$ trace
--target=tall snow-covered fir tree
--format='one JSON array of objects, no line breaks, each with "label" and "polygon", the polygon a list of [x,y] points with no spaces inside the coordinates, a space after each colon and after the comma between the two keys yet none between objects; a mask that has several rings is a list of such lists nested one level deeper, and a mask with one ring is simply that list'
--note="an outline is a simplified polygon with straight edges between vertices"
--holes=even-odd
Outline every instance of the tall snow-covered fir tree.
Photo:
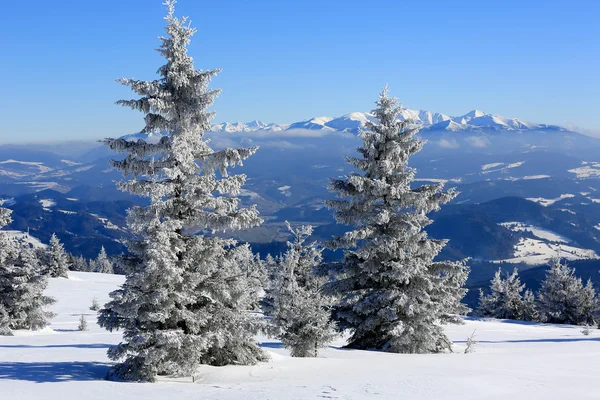
[{"label": "tall snow-covered fir tree", "polygon": [[490,283],[490,293],[486,295],[480,289],[479,303],[476,311],[476,315],[502,319],[525,320],[532,318],[535,314],[534,306],[532,304],[533,296],[531,292],[527,291],[524,300],[523,293],[525,285],[521,283],[516,267],[511,274],[507,274],[506,279],[502,279],[502,270],[499,268]]},{"label": "tall snow-covered fir tree", "polygon": [[560,258],[557,256],[551,260],[551,268],[547,271],[545,280],[544,280],[538,293],[538,305],[540,312],[546,321],[551,323],[585,325],[596,325],[600,316],[600,307],[596,293],[590,280],[584,287],[582,279],[575,276],[575,269],[570,267],[566,264],[561,262]]},{"label": "tall snow-covered fir tree", "polygon": [[58,237],[54,233],[51,237],[49,246],[44,253],[45,253],[41,261],[45,264],[45,268],[48,274],[52,277],[61,277],[68,278],[69,263],[70,261],[69,257]]},{"label": "tall snow-covered fir tree", "polygon": [[341,328],[351,330],[348,346],[361,349],[376,349],[399,353],[427,353],[451,350],[451,342],[445,334],[441,324],[462,322],[460,315],[469,311],[460,301],[467,292],[463,287],[468,275],[468,270],[464,262],[433,261],[447,241],[430,239],[423,229],[432,222],[427,215],[454,198],[458,194],[452,190],[444,191],[442,184],[430,184],[412,188],[416,171],[408,166],[409,157],[420,151],[425,142],[415,137],[418,130],[410,121],[398,121],[401,107],[395,98],[389,97],[387,86],[381,93],[373,114],[377,122],[368,122],[359,135],[364,144],[358,149],[360,157],[348,158],[348,162],[359,171],[339,180],[332,180],[331,188],[341,199],[329,201],[328,206],[335,209],[336,220],[342,224],[353,225],[354,229],[333,240],[329,247],[346,249],[343,260],[339,266],[340,275],[330,288],[342,298],[334,311]]},{"label": "tall snow-covered fir tree", "polygon": [[222,231],[248,228],[259,225],[262,221],[255,207],[241,208],[237,196],[246,179],[244,175],[228,176],[226,168],[241,165],[243,160],[255,153],[256,148],[213,151],[203,133],[210,129],[211,112],[207,111],[219,91],[208,89],[208,83],[219,70],[195,70],[192,59],[187,53],[187,47],[195,30],[189,26],[187,19],[174,17],[174,0],[167,0],[166,34],[158,51],[167,61],[158,70],[159,78],[153,81],[118,80],[142,97],[134,100],[122,100],[117,103],[145,113],[145,126],[141,133],[161,132],[164,136],[157,142],[140,140],[108,139],[104,142],[111,148],[126,155],[122,161],[112,161],[112,165],[129,178],[118,185],[123,191],[150,197],[150,206],[136,207],[129,211],[128,228],[139,237],[127,245],[134,257],[127,258],[127,278],[121,288],[110,294],[112,299],[99,313],[98,323],[109,330],[122,329],[124,334],[123,342],[109,350],[109,358],[120,362],[113,371],[114,378],[132,380],[154,380],[156,375],[189,375],[201,364],[219,365],[236,364],[253,364],[267,357],[253,337],[258,321],[247,311],[257,303],[258,290],[250,285],[255,275],[253,255],[247,245],[239,245],[233,240],[193,234],[198,231]]},{"label": "tall snow-covered fir tree", "polygon": [[94,272],[102,273],[107,274],[114,274],[114,270],[112,262],[109,259],[103,246],[102,246],[100,251],[94,263]]},{"label": "tall snow-covered fir tree", "polygon": [[331,320],[331,312],[332,298],[324,293],[322,289],[327,278],[315,274],[315,268],[322,263],[322,249],[317,248],[315,244],[304,244],[312,233],[312,225],[304,226],[294,229],[287,223],[288,228],[294,236],[294,242],[288,242],[288,249],[278,264],[279,268],[275,282],[273,294],[273,306],[272,323],[278,331],[277,336],[290,351],[293,357],[316,357],[320,348],[324,347],[333,340],[335,324]]},{"label": "tall snow-covered fir tree", "polygon": [[[47,286],[47,276],[42,269],[34,250],[28,243],[19,243],[0,232],[0,289],[1,329],[6,335],[7,329],[31,329],[35,330],[43,328],[48,325],[54,314],[44,308],[54,303],[54,299],[44,295],[44,291]],[[0,208],[0,228],[10,222],[10,212],[5,209]]]}]

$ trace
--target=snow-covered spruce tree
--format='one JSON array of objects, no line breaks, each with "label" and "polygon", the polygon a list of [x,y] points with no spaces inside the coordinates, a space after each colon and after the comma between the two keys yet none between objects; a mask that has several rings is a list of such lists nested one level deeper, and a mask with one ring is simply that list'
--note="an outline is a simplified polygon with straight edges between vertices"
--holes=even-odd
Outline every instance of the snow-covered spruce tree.
[{"label": "snow-covered spruce tree", "polygon": [[12,336],[12,332],[10,328],[10,319],[8,313],[2,304],[0,304],[0,336]]},{"label": "snow-covered spruce tree", "polygon": [[88,272],[89,270],[89,265],[86,259],[82,256],[76,257],[72,255],[70,257],[70,267],[72,271],[79,271]]},{"label": "snow-covered spruce tree", "polygon": [[264,292],[259,302],[259,306],[264,315],[269,316],[273,316],[275,306],[274,299],[275,293],[277,286],[280,267],[279,262],[282,257],[274,258],[271,254],[267,254],[264,261],[262,261],[263,268],[265,272],[263,277],[264,279],[262,285]]},{"label": "snow-covered spruce tree", "polygon": [[[3,331],[7,325],[9,329],[31,329],[35,330],[43,328],[48,325],[54,314],[44,308],[54,303],[54,299],[43,294],[47,286],[47,276],[43,272],[34,249],[27,243],[20,244],[10,239],[0,231],[0,306],[3,310]],[[4,209],[0,209],[0,227],[10,222],[10,213]]]},{"label": "snow-covered spruce tree", "polygon": [[52,277],[61,277],[68,278],[69,262],[69,257],[63,245],[54,233],[51,237],[49,246],[44,253],[45,253],[41,261],[45,264],[44,267],[48,274]]},{"label": "snow-covered spruce tree", "polygon": [[525,321],[537,322],[541,321],[541,319],[536,300],[534,293],[529,289],[524,292],[523,298],[522,319]]},{"label": "snow-covered spruce tree", "polygon": [[248,246],[214,236],[192,235],[196,231],[221,231],[254,227],[262,222],[255,207],[241,208],[236,197],[245,181],[245,175],[228,176],[226,168],[236,166],[255,152],[257,148],[213,150],[202,136],[210,127],[211,112],[206,111],[219,91],[208,89],[209,80],[219,71],[194,70],[193,59],[187,54],[187,46],[195,30],[189,26],[186,18],[179,19],[174,16],[174,0],[167,0],[166,34],[158,51],[166,60],[166,64],[158,69],[159,78],[153,81],[119,80],[142,97],[135,100],[122,100],[117,103],[144,112],[146,125],[142,133],[160,132],[165,135],[155,144],[142,140],[107,139],[105,143],[112,149],[127,154],[122,161],[112,161],[112,165],[131,179],[121,182],[120,188],[133,194],[149,196],[151,201],[148,207],[136,207],[129,211],[128,227],[138,238],[127,245],[134,257],[127,258],[127,278],[121,288],[110,294],[112,299],[99,313],[98,323],[109,330],[123,329],[123,342],[109,350],[109,359],[122,362],[114,368],[112,376],[118,379],[153,381],[157,375],[190,375],[200,365],[253,364],[268,357],[255,342],[254,335],[259,321],[246,311],[257,302],[257,288],[250,288],[248,276],[253,278],[255,262]]},{"label": "snow-covered spruce tree", "polygon": [[94,272],[108,274],[114,274],[114,271],[112,263],[109,259],[103,246],[102,246],[100,251],[96,259],[94,264],[95,268]]},{"label": "snow-covered spruce tree", "polygon": [[596,325],[599,311],[600,311],[597,296],[590,280],[584,287],[581,278],[575,277],[575,270],[562,262],[558,256],[552,259],[551,264],[551,268],[547,271],[545,280],[544,280],[538,293],[538,306],[541,313],[546,321],[551,323],[583,325],[587,324]]},{"label": "snow-covered spruce tree", "polygon": [[278,337],[291,352],[293,357],[317,357],[319,349],[324,347],[333,340],[335,324],[331,320],[331,312],[332,298],[324,294],[322,289],[326,278],[315,275],[314,269],[322,263],[322,250],[313,243],[305,244],[313,229],[310,225],[294,229],[287,223],[288,228],[294,236],[294,242],[288,242],[288,249],[278,264],[280,268],[276,282],[273,301],[274,305],[272,323],[278,331]]},{"label": "snow-covered spruce tree", "polygon": [[479,302],[476,315],[502,319],[524,320],[526,310],[529,315],[533,312],[528,309],[531,305],[531,292],[528,296],[528,304],[525,303],[522,294],[526,286],[521,283],[516,267],[510,275],[506,274],[506,279],[502,279],[502,272],[500,267],[490,283],[490,293],[486,295],[480,290]]},{"label": "snow-covered spruce tree", "polygon": [[461,323],[460,315],[469,311],[460,301],[467,292],[463,287],[468,275],[468,269],[463,262],[433,261],[447,241],[428,238],[424,228],[432,222],[427,215],[458,195],[454,190],[443,191],[443,184],[434,184],[411,188],[416,171],[408,166],[409,157],[421,150],[425,142],[415,137],[418,129],[408,121],[398,121],[401,108],[396,99],[388,97],[387,86],[381,94],[373,113],[377,122],[367,122],[366,129],[358,133],[364,144],[357,150],[362,156],[347,161],[361,173],[353,173],[341,180],[332,180],[331,187],[342,199],[329,201],[328,206],[335,209],[336,220],[341,224],[354,225],[355,229],[333,240],[329,247],[347,249],[340,265],[341,275],[330,287],[341,299],[334,312],[341,328],[351,330],[348,347],[362,349],[379,349],[390,352],[405,353],[428,353],[450,350],[451,342],[445,334],[441,325],[448,323]]}]

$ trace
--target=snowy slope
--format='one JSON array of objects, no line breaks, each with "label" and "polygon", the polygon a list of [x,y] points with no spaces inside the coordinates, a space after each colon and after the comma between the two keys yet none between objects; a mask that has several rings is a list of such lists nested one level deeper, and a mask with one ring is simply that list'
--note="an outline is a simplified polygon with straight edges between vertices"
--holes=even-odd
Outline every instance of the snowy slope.
[{"label": "snowy slope", "polygon": [[[446,329],[455,342],[455,354],[425,355],[403,355],[340,349],[341,339],[315,359],[295,359],[275,340],[259,338],[273,360],[256,366],[201,367],[193,384],[189,378],[163,380],[154,384],[120,383],[102,380],[109,366],[105,354],[108,346],[120,341],[120,334],[104,331],[93,323],[94,313],[87,309],[95,295],[102,304],[122,280],[119,276],[86,273],[70,273],[71,279],[52,279],[48,292],[59,300],[53,308],[58,314],[49,330],[41,332],[19,332],[13,337],[0,337],[0,391],[2,398],[25,400],[56,398],[63,400],[100,400],[143,399],[147,400],[248,399],[311,399],[328,398],[351,399],[512,399],[597,399],[597,361],[600,354],[600,331],[594,329],[589,337],[583,336],[578,327],[492,321],[468,321],[465,325]],[[463,354],[464,341],[475,329],[478,342],[473,354]],[[90,331],[77,332],[78,319],[82,313],[87,315]]]}]

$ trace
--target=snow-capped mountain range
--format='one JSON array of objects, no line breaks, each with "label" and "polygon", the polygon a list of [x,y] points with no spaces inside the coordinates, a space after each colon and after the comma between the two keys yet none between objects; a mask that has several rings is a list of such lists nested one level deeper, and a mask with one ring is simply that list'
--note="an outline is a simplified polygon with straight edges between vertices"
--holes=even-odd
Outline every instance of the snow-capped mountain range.
[{"label": "snow-capped mountain range", "polygon": [[[400,119],[405,120],[409,119],[426,131],[512,131],[535,130],[567,130],[558,126],[543,124],[536,124],[516,118],[508,118],[497,115],[485,113],[479,110],[473,110],[466,114],[456,117],[452,117],[444,114],[421,110],[404,109],[401,114]],[[373,114],[366,112],[353,112],[337,118],[322,116],[311,118],[307,120],[286,124],[265,123],[260,121],[230,123],[226,122],[214,125],[211,130],[215,132],[225,132],[229,133],[262,131],[271,132],[289,131],[298,129],[356,133],[359,129],[364,127],[366,122],[374,119]]]}]

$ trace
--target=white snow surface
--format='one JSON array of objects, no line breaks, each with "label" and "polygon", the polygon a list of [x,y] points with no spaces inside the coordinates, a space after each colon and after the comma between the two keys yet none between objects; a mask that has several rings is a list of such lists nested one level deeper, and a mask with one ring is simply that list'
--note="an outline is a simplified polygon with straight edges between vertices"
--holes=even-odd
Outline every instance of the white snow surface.
[{"label": "white snow surface", "polygon": [[525,224],[520,222],[506,222],[499,224],[511,230],[519,232],[528,231],[538,238],[546,240],[551,242],[566,243],[572,242],[573,241],[561,235],[546,229],[530,225]]},{"label": "white snow surface", "polygon": [[588,249],[583,249],[567,245],[560,242],[556,243],[551,243],[547,241],[528,238],[521,238],[519,242],[515,247],[515,253],[513,258],[501,260],[495,260],[492,262],[499,263],[503,262],[512,263],[524,263],[530,265],[543,265],[547,263],[560,252],[560,257],[567,260],[590,259],[596,259],[600,257],[592,250]]},{"label": "white snow surface", "polygon": [[6,199],[0,198],[0,206],[4,207],[14,205],[16,204],[16,201],[13,199],[15,198],[8,198]]},{"label": "white snow surface", "polygon": [[1,232],[9,236],[29,244],[35,248],[44,248],[49,247],[43,243],[37,238],[29,235],[28,233],[16,230],[1,230]]},{"label": "white snow surface", "polygon": [[570,172],[576,175],[580,179],[591,178],[600,176],[600,162],[587,162],[582,162],[582,167],[580,167],[568,170]]},{"label": "white snow surface", "polygon": [[[70,279],[52,279],[47,293],[59,301],[51,308],[58,314],[50,328],[39,332],[17,331],[13,337],[0,337],[0,392],[5,399],[33,400],[53,398],[65,400],[144,399],[148,400],[247,399],[313,399],[328,398],[351,399],[450,399],[454,400],[589,399],[597,398],[597,361],[600,356],[600,331],[592,328],[590,336],[583,336],[579,327],[492,320],[468,320],[465,325],[447,327],[448,335],[455,341],[454,354],[408,355],[341,349],[344,341],[340,339],[314,359],[292,358],[277,340],[258,338],[271,357],[271,361],[254,366],[201,367],[195,376],[195,384],[191,378],[162,379],[157,383],[122,383],[102,380],[110,364],[106,357],[107,348],[121,340],[120,332],[108,332],[95,325],[95,313],[87,309],[95,296],[101,304],[108,300],[108,293],[124,281],[122,276],[77,272],[69,272]],[[474,331],[477,342],[474,353],[464,354],[465,340]],[[89,331],[81,332],[76,328],[82,313],[88,319]]]},{"label": "white snow surface", "polygon": [[546,207],[555,203],[562,200],[575,197],[575,195],[571,194],[563,194],[556,198],[552,199],[538,198],[527,198],[527,200],[535,202],[542,204],[541,205]]},{"label": "white snow surface", "polygon": [[56,205],[56,202],[52,199],[40,199],[39,202],[45,210],[49,210],[52,207]]}]

